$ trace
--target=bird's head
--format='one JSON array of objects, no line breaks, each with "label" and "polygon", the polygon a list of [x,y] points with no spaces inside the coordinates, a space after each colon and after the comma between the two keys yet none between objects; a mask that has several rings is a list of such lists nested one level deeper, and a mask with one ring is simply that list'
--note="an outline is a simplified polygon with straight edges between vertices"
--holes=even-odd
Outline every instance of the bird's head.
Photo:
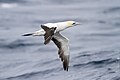
[{"label": "bird's head", "polygon": [[68,27],[77,26],[75,25],[80,25],[80,23],[75,21],[66,21]]}]

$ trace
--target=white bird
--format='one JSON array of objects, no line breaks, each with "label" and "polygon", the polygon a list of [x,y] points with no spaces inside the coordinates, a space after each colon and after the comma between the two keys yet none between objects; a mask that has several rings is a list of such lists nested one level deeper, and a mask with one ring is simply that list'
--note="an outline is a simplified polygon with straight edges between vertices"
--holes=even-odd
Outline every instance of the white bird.
[{"label": "white bird", "polygon": [[70,56],[69,51],[69,43],[68,39],[60,34],[60,31],[62,31],[67,28],[73,27],[74,26],[79,25],[79,23],[74,21],[66,21],[64,22],[50,23],[45,24],[41,25],[41,28],[43,28],[35,32],[31,33],[24,34],[23,36],[31,36],[29,35],[38,36],[44,36],[45,42],[44,40],[44,44],[48,44],[50,41],[51,40],[55,43],[59,50],[58,49],[59,58],[60,56],[62,63],[63,61],[63,66],[64,70],[68,71],[69,63],[69,54]]}]

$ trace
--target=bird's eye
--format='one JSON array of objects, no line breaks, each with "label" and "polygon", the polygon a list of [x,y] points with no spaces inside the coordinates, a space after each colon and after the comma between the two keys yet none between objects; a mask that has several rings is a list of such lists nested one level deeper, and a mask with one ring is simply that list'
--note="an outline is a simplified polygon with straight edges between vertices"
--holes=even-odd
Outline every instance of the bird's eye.
[{"label": "bird's eye", "polygon": [[73,26],[75,23],[74,21]]}]

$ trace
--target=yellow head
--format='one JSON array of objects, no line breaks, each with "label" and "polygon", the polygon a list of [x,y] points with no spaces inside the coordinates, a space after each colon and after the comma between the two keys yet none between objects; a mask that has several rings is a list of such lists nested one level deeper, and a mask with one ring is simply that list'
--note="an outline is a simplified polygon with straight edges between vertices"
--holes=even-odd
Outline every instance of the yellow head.
[{"label": "yellow head", "polygon": [[80,25],[80,23],[79,22],[71,21],[65,21],[67,22],[67,26],[70,27],[78,25]]}]

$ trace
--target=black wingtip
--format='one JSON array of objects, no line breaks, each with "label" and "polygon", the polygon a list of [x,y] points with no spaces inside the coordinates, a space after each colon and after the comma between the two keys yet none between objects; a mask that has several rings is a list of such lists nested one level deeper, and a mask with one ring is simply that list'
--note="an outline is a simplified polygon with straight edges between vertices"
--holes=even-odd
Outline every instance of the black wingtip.
[{"label": "black wingtip", "polygon": [[47,45],[48,43],[50,43],[45,41],[44,44]]},{"label": "black wingtip", "polygon": [[63,63],[63,67],[65,71],[68,71],[68,68],[69,66],[67,61],[64,61]]},{"label": "black wingtip", "polygon": [[[68,66],[67,65],[63,65],[64,70],[67,71],[68,71]],[[64,63],[63,62],[63,64],[64,64]]]},{"label": "black wingtip", "polygon": [[68,67],[67,67],[63,69],[65,70],[63,71],[67,71],[68,73]]},{"label": "black wingtip", "polygon": [[33,33],[30,33],[22,35],[23,36],[31,36],[32,34]]}]

